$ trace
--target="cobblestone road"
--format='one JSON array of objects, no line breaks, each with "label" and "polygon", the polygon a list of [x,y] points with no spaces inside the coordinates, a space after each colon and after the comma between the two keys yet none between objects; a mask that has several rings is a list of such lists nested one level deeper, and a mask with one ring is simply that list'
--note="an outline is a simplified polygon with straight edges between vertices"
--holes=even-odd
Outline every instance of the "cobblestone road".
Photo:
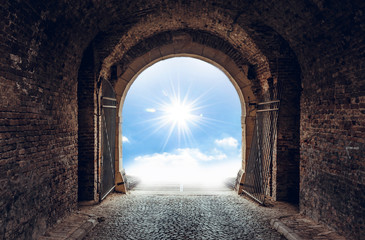
[{"label": "cobblestone road", "polygon": [[270,228],[269,222],[271,218],[278,217],[282,212],[271,208],[262,207],[244,198],[237,195],[233,192],[222,192],[212,193],[208,195],[162,195],[156,194],[152,195],[144,193],[133,192],[128,195],[112,194],[101,204],[95,207],[89,207],[82,210],[99,216],[103,216],[105,220],[98,224],[88,235],[85,239],[218,239],[222,240],[229,239],[286,239],[274,230]]}]

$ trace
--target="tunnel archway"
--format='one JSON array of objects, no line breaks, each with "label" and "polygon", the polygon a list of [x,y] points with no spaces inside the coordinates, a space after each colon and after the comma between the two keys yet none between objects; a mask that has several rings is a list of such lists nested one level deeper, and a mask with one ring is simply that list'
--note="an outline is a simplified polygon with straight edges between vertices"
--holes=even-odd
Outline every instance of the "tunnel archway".
[{"label": "tunnel archway", "polygon": [[[248,30],[253,37],[252,39],[237,23],[233,28],[227,29],[228,26],[220,26],[219,22],[211,23],[218,29],[226,29],[217,31],[207,30],[205,25],[198,21],[187,20],[187,26],[177,28],[163,22],[163,18],[159,15],[154,15],[155,21],[161,23],[159,30],[149,29],[147,25],[137,25],[129,30],[123,37],[113,42],[112,49],[107,39],[115,39],[119,32],[102,33],[96,37],[90,45],[91,50],[98,61],[95,65],[96,82],[100,79],[109,79],[117,94],[117,98],[121,99],[127,85],[139,71],[155,61],[172,56],[182,55],[199,57],[219,65],[232,76],[239,92],[241,92],[245,101],[245,108],[249,110],[249,115],[245,117],[243,124],[246,129],[243,145],[248,147],[242,151],[245,160],[250,151],[251,142],[256,110],[253,104],[265,100],[265,94],[280,81],[285,86],[283,92],[284,98],[280,108],[278,124],[278,132],[270,176],[270,189],[268,194],[275,200],[286,200],[298,203],[299,181],[299,110],[300,84],[300,70],[295,56],[289,46],[278,34],[268,27],[262,26],[253,33]],[[121,150],[118,146],[122,139],[117,138],[116,143],[116,189],[125,193],[122,165]],[[244,169],[238,174],[237,189],[241,191],[244,174]],[[221,35],[227,31],[231,33],[228,35]],[[254,39],[259,35],[261,39]],[[94,162],[99,162],[96,157]],[[105,48],[109,49],[106,54]],[[120,101],[117,106],[120,108]],[[184,12],[182,17],[186,17]],[[118,117],[117,122],[121,122]],[[118,130],[117,135],[121,135]],[[243,166],[247,165],[243,161]]]},{"label": "tunnel archway", "polygon": [[[163,44],[179,50],[179,42],[185,44],[183,34],[192,41],[221,51],[240,68],[247,65],[251,85],[247,86],[257,97],[268,88],[267,78],[285,83],[278,121],[278,137],[275,147],[276,160],[273,164],[272,198],[286,200],[298,194],[299,150],[299,120],[300,124],[300,208],[302,213],[316,220],[323,222],[349,236],[359,237],[361,232],[361,213],[357,210],[363,199],[357,197],[364,187],[362,166],[364,144],[363,139],[363,92],[361,87],[363,82],[363,58],[364,40],[363,17],[364,1],[315,1],[299,0],[294,2],[286,0],[248,1],[163,1],[159,0],[109,1],[5,1],[0,10],[3,16],[1,46],[2,55],[1,80],[3,91],[1,104],[2,140],[2,180],[4,188],[4,213],[1,219],[4,223],[0,231],[1,236],[18,238],[27,237],[51,225],[77,207],[77,190],[80,200],[93,200],[99,192],[99,140],[98,92],[101,76],[115,85],[117,65],[133,74],[130,64],[140,56],[150,52],[149,59],[164,56],[166,52],[156,53]],[[18,216],[27,216],[24,220]]]},{"label": "tunnel archway", "polygon": [[[176,36],[177,42],[164,45],[152,50],[141,56],[140,56],[130,63],[128,68],[118,66],[114,66],[114,70],[115,78],[114,82],[118,100],[119,118],[117,122],[121,122],[122,106],[128,89],[139,74],[145,69],[155,63],[163,59],[182,56],[189,57],[193,57],[207,62],[217,67],[227,75],[236,90],[241,102],[242,124],[242,169],[245,165],[245,160],[250,151],[253,128],[255,117],[255,111],[251,111],[247,115],[248,102],[257,100],[250,87],[252,85],[250,81],[247,77],[249,66],[241,66],[240,69],[232,59],[222,52],[213,48],[192,41],[191,37],[179,31]],[[117,176],[115,177],[121,182],[125,182],[120,173],[123,173],[122,159],[121,152],[122,134],[119,129],[118,133],[119,137],[117,143],[118,147],[116,161]],[[239,188],[239,184],[243,181],[242,176],[245,170],[242,170],[237,178],[236,187]],[[117,184],[116,190],[125,191],[124,186],[119,188]]]}]

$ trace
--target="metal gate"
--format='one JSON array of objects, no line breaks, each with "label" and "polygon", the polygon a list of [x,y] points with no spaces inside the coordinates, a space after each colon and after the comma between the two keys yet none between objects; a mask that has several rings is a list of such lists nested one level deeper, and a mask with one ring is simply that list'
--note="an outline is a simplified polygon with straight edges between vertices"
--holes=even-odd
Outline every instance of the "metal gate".
[{"label": "metal gate", "polygon": [[116,134],[115,136],[116,126],[116,102],[115,93],[112,86],[109,81],[103,80],[102,84],[101,111],[101,118],[102,140],[102,148],[101,171],[101,199],[103,199],[114,189],[115,185],[115,142]]},{"label": "metal gate", "polygon": [[263,97],[266,101],[254,104],[257,108],[256,117],[250,153],[247,161],[245,179],[243,186],[243,192],[255,200],[264,205],[265,196],[270,195],[271,187],[270,189],[270,184],[272,168],[272,161],[274,153],[274,146],[276,141],[277,131],[277,123],[279,106],[280,104],[278,87],[275,87],[273,90]]}]

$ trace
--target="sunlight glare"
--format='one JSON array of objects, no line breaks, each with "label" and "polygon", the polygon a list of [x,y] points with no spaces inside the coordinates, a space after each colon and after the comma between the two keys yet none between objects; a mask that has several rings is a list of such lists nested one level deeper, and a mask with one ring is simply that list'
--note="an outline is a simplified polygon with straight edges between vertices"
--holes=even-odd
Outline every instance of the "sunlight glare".
[{"label": "sunlight glare", "polygon": [[180,124],[178,125],[182,126],[186,125],[188,121],[190,121],[193,117],[192,112],[191,114],[192,108],[190,105],[180,101],[180,99],[176,99],[173,101],[168,105],[166,107],[164,110],[165,114],[167,118],[170,122]]}]

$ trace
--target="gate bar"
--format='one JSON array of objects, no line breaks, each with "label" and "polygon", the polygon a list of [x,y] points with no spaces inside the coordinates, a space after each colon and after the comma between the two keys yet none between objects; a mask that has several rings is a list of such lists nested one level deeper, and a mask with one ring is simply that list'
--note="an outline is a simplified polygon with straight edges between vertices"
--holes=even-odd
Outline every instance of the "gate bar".
[{"label": "gate bar", "polygon": [[[258,202],[263,205],[264,203],[264,201],[261,201],[261,200],[257,198],[253,195],[244,189],[242,189],[242,192],[243,192],[248,195],[248,196],[252,198]],[[242,195],[242,193],[240,194]]]},{"label": "gate bar", "polygon": [[105,99],[106,100],[117,101],[117,99],[108,97],[102,97],[103,101]]},{"label": "gate bar", "polygon": [[267,109],[257,110],[257,112],[266,112],[272,111],[276,111],[280,110],[277,108],[273,108],[275,109]]},{"label": "gate bar", "polygon": [[102,196],[99,202],[100,202],[106,198],[109,194],[111,192],[115,189],[115,185],[103,196]]},{"label": "gate bar", "polygon": [[273,101],[262,102],[255,104],[258,105],[264,105],[273,103],[277,103],[281,101],[279,100],[271,100]]},{"label": "gate bar", "polygon": [[108,108],[116,108],[116,106],[110,105],[104,105],[101,107]]}]

